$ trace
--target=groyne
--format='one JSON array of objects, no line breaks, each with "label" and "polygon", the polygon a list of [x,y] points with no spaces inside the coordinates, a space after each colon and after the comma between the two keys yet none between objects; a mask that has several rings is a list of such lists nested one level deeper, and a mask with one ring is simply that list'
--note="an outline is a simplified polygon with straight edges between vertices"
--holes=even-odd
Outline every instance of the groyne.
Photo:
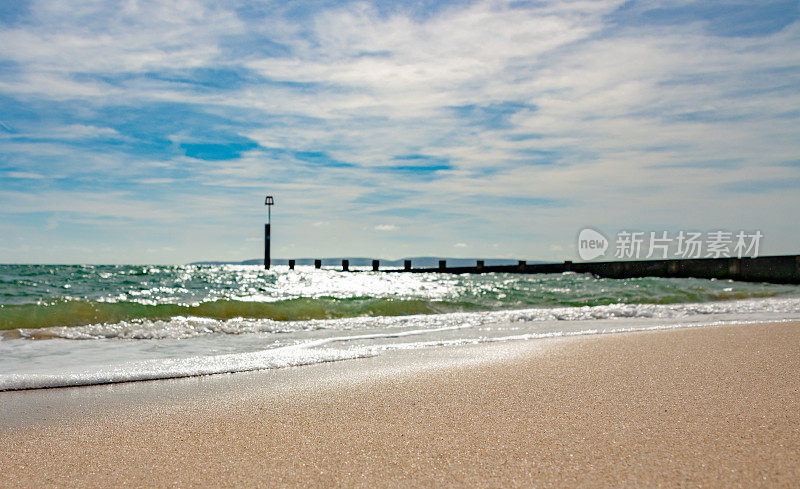
[{"label": "groyne", "polygon": [[[415,268],[407,262],[402,269],[386,269],[385,272],[420,273],[434,272],[459,274],[466,273],[525,273],[529,274],[574,272],[579,273],[587,273],[602,277],[614,278],[655,277],[669,277],[717,279],[729,279],[743,281],[800,284],[800,255],[782,255],[751,258],[708,258],[626,261],[580,262],[567,261],[556,263],[543,263],[529,264],[520,260],[516,265],[486,266],[478,260],[475,266],[448,267],[446,261],[442,260],[436,268]],[[380,268],[373,265],[373,269]]]}]

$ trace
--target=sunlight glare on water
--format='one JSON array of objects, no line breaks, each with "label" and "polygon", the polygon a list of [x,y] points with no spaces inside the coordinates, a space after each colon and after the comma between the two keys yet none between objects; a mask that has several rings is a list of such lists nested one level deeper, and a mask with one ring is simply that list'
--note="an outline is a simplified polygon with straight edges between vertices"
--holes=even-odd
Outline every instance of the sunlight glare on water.
[{"label": "sunlight glare on water", "polygon": [[649,278],[614,280],[572,273],[542,275],[343,272],[329,269],[275,267],[267,272],[257,266],[72,266],[0,265],[0,390],[129,381],[280,367],[371,356],[392,349],[433,348],[460,344],[722,323],[734,321],[776,321],[800,318],[800,288],[794,286],[710,280]]}]

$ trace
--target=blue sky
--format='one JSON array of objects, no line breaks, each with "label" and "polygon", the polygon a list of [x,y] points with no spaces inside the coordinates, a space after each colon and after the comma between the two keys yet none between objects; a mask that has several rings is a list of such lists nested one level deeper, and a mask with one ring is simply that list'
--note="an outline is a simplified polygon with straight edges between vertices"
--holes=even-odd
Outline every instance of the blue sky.
[{"label": "blue sky", "polygon": [[393,258],[418,255],[574,260],[576,234],[587,225],[611,234],[621,230],[760,230],[764,235],[761,253],[800,253],[796,214],[800,206],[800,30],[798,1],[562,1],[388,2],[308,1],[284,2],[130,2],[0,2],[0,262],[89,263],[181,263],[203,259],[241,259],[261,256],[264,194],[275,195],[273,250],[279,257],[370,256]]}]

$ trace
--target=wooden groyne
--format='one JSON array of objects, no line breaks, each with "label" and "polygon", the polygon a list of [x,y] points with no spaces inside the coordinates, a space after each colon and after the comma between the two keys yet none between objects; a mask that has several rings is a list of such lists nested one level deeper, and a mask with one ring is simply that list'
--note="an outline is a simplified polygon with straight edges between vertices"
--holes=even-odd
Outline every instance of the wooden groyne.
[{"label": "wooden groyne", "polygon": [[[454,274],[475,273],[517,273],[534,274],[571,272],[592,274],[601,277],[613,278],[660,277],[719,279],[729,279],[741,281],[800,284],[800,255],[782,255],[751,258],[713,258],[625,261],[544,263],[528,264],[522,260],[516,265],[484,266],[481,261],[477,261],[475,266],[448,267],[445,260],[441,260],[438,267],[428,268],[414,268],[408,260],[402,269],[385,269],[380,271],[407,273],[450,273]],[[379,270],[379,263],[373,262],[373,270]]]},{"label": "wooden groyne", "polygon": [[[291,270],[297,265],[312,265],[316,268],[331,267],[350,272],[375,271],[390,273],[442,273],[461,274],[506,273],[542,274],[571,272],[592,274],[596,276],[619,279],[641,277],[662,277],[716,279],[791,284],[800,284],[800,255],[780,255],[751,258],[714,258],[587,262],[529,263],[520,260],[515,264],[498,265],[484,260],[474,260],[475,265],[464,266],[464,259],[459,259],[459,266],[450,266],[446,260],[438,260],[438,266],[414,267],[414,260],[404,259],[401,264],[397,261],[381,264],[380,260],[363,258],[347,259],[312,259],[272,260],[272,264],[287,264]],[[432,263],[429,257],[425,264]],[[250,262],[235,262],[240,265]],[[260,260],[251,260],[254,264]]]},{"label": "wooden groyne", "polygon": [[[520,261],[515,265],[486,264],[486,260],[475,260],[475,266],[447,266],[447,260],[439,260],[437,267],[414,268],[411,260],[405,259],[402,268],[381,268],[379,260],[371,259],[372,271],[407,273],[448,273],[455,274],[478,273],[511,273],[542,274],[572,272],[592,274],[596,276],[619,279],[645,277],[720,279],[757,282],[800,284],[800,255],[779,255],[752,258],[748,257],[739,258],[733,257],[591,262],[530,263]],[[268,270],[273,262],[270,254],[271,208],[274,204],[274,196],[267,195],[265,201],[268,211],[265,233],[263,266]],[[341,270],[350,271],[351,259],[341,259]],[[307,259],[299,260],[291,259],[287,262],[289,269],[294,270],[296,264]],[[322,268],[323,260],[313,259],[315,269]],[[358,264],[365,258],[354,258],[352,266],[364,266]],[[249,260],[240,264],[250,264]],[[197,262],[201,264],[217,262]]]}]

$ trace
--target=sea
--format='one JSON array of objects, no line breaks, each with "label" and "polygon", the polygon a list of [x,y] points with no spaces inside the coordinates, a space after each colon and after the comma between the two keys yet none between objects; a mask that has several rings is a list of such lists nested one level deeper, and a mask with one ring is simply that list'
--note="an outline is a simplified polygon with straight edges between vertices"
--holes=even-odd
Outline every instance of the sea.
[{"label": "sea", "polygon": [[232,373],[365,358],[396,350],[447,348],[456,345],[509,341],[539,341],[544,338],[729,324],[800,320],[800,286],[699,279],[659,278],[610,279],[584,274],[489,274],[391,273],[358,269],[347,272],[330,268],[297,267],[294,271],[280,265],[269,270],[251,265],[126,266],[122,265],[0,265],[0,390],[36,389]]}]

